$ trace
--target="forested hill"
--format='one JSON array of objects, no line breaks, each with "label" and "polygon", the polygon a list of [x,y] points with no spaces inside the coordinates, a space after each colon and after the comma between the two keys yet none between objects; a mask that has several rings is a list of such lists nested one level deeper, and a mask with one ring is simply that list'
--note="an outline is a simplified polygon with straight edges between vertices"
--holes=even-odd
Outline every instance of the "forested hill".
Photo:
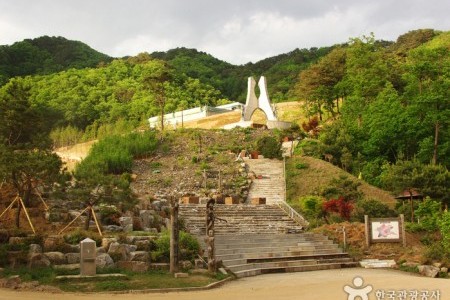
[{"label": "forested hill", "polygon": [[220,60],[204,52],[197,51],[196,49],[180,48],[173,49],[166,52],[153,52],[150,56],[166,61],[180,74],[184,74],[192,78],[198,79],[202,82],[208,84],[221,91],[222,95],[226,98],[243,102],[245,101],[247,85],[247,77],[254,76],[256,80],[263,75],[267,77],[270,84],[270,89],[271,99],[275,102],[294,100],[293,95],[289,93],[296,81],[299,72],[315,62],[330,51],[333,47],[322,47],[324,48],[296,49],[288,53],[282,54],[264,59],[255,63],[249,63],[237,66]]},{"label": "forested hill", "polygon": [[77,41],[68,40],[62,37],[55,37],[44,36],[34,39],[27,39],[13,44],[9,46],[5,45],[0,45],[0,86],[7,82],[9,78],[20,76],[40,74],[39,75],[54,73],[72,68],[79,69],[89,67],[95,67],[102,62],[110,62],[112,58],[93,49],[84,43]]}]

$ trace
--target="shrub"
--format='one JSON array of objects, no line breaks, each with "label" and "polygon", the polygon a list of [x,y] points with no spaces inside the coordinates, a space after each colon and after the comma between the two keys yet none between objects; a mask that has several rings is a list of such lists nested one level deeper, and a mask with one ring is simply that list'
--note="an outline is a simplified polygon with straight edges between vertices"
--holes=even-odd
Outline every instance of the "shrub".
[{"label": "shrub", "polygon": [[78,244],[83,240],[87,238],[89,238],[95,241],[97,246],[101,246],[101,236],[97,233],[89,231],[77,229],[77,230],[71,232],[63,236],[66,243],[71,244],[73,245]]},{"label": "shrub", "polygon": [[390,217],[395,216],[395,212],[389,208],[386,204],[374,199],[368,199],[370,200],[363,199],[365,200],[360,200],[356,202],[356,206],[355,208],[357,212],[355,217],[360,221],[364,221],[364,215],[367,215],[373,218]]},{"label": "shrub", "polygon": [[450,212],[447,211],[443,213],[441,218],[438,222],[439,229],[442,236],[442,244],[444,245],[444,249],[446,249],[448,255],[450,256]]},{"label": "shrub", "polygon": [[339,214],[340,217],[345,220],[349,221],[350,219],[351,213],[353,209],[353,204],[348,201],[345,198],[341,197],[337,199],[331,199],[323,203],[323,210],[328,213],[332,212],[335,213]]},{"label": "shrub", "polygon": [[428,196],[423,202],[419,203],[417,210],[416,208],[415,214],[423,228],[428,231],[434,231],[438,229],[438,221],[441,214],[441,203],[437,201],[431,200]]},{"label": "shrub", "polygon": [[281,143],[277,141],[274,137],[266,136],[257,140],[256,145],[256,149],[266,158],[271,158],[269,159],[277,158],[281,158],[282,151],[281,150]]},{"label": "shrub", "polygon": [[[190,234],[180,230],[179,241],[179,251],[181,260],[188,260],[192,261],[196,257],[199,252],[200,247],[198,242],[195,237]],[[170,234],[168,231],[164,231],[155,242],[156,250],[151,252],[152,260],[155,261],[165,262],[169,262],[170,258]]]},{"label": "shrub", "polygon": [[323,155],[320,142],[318,140],[312,139],[303,139],[294,150],[294,154],[303,155],[309,156],[317,158],[321,158]]}]

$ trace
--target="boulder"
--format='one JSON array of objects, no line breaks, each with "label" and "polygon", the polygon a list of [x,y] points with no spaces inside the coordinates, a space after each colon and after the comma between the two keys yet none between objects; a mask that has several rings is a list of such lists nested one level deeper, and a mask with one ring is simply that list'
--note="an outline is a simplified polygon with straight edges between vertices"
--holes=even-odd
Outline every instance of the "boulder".
[{"label": "boulder", "polygon": [[148,240],[139,240],[135,242],[136,247],[137,245],[137,250],[140,251],[149,251],[150,249],[150,241]]},{"label": "boulder", "polygon": [[42,247],[38,244],[30,244],[29,249],[29,254],[42,253]]},{"label": "boulder", "polygon": [[61,236],[49,236],[45,238],[43,242],[43,251],[48,252],[59,250],[62,247],[60,246],[65,244],[64,238]]},{"label": "boulder", "polygon": [[65,253],[65,258],[68,264],[75,264],[80,263],[80,253],[67,253],[66,255]]},{"label": "boulder", "polygon": [[44,254],[40,253],[32,253],[34,254],[30,254],[28,258],[28,265],[27,263],[28,268],[34,268],[45,267],[49,267],[51,264],[50,260]]},{"label": "boulder", "polygon": [[106,253],[106,250],[102,247],[96,247],[96,252],[97,254]]},{"label": "boulder", "polygon": [[184,260],[179,262],[179,266],[184,270],[188,270],[193,268],[193,266],[191,262],[187,260]]},{"label": "boulder", "polygon": [[122,227],[124,232],[129,232],[133,231],[133,218],[131,217],[120,217],[119,220],[119,222],[121,226]]},{"label": "boulder", "polygon": [[21,283],[21,280],[19,275],[14,275],[7,278],[2,278],[0,281],[0,287],[5,288],[17,289]]},{"label": "boulder", "polygon": [[12,245],[16,245],[25,244],[27,240],[27,238],[26,237],[10,237],[9,240],[9,244]]},{"label": "boulder", "polygon": [[150,228],[154,221],[154,217],[153,215],[154,211],[152,210],[140,210],[139,215],[141,219],[143,229],[144,228]]},{"label": "boulder", "polygon": [[150,262],[150,257],[149,252],[145,251],[133,251],[135,252],[131,252],[130,256],[130,260],[133,261],[147,262],[146,263]]},{"label": "boulder", "polygon": [[419,265],[418,268],[420,274],[425,276],[428,277],[435,278],[439,274],[440,268],[434,266],[426,265]]},{"label": "boulder", "polygon": [[449,269],[446,267],[441,267],[440,270],[440,272],[444,273],[448,273]]},{"label": "boulder", "polygon": [[116,225],[106,225],[108,226],[104,226],[103,229],[106,232],[121,232],[123,231],[123,227]]},{"label": "boulder", "polygon": [[63,264],[67,263],[65,255],[61,252],[54,251],[52,252],[45,252],[44,255],[49,259],[52,264],[56,265]]},{"label": "boulder", "polygon": [[145,262],[137,261],[121,261],[117,262],[117,267],[122,269],[134,272],[138,272],[141,273],[145,272],[149,270],[149,264]]},{"label": "boulder", "polygon": [[113,242],[112,244],[111,242],[108,252],[108,253],[112,258],[113,256],[116,261],[121,261],[121,260],[125,261],[129,260],[130,256],[130,245],[125,244],[121,244],[117,242]]},{"label": "boulder", "polygon": [[96,256],[95,264],[96,262],[96,267],[101,269],[104,268],[112,267],[114,266],[114,262],[110,255],[106,253],[103,253]]},{"label": "boulder", "polygon": [[113,242],[117,242],[117,238],[102,238],[101,245],[107,252],[109,249],[110,244]]}]

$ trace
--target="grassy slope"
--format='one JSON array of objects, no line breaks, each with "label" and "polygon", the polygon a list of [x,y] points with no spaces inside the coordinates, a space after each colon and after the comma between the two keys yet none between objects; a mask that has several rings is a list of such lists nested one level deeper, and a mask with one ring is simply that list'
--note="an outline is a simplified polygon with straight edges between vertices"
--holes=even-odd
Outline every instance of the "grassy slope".
[{"label": "grassy slope", "polygon": [[[356,181],[362,182],[359,188],[365,198],[378,200],[392,207],[395,206],[396,201],[392,195],[385,191],[370,185],[339,168],[329,163],[319,159],[305,156],[297,156],[287,160],[286,164],[287,182],[287,201],[294,202],[300,197],[308,195],[316,195],[320,193],[321,189],[328,185],[333,178],[338,178],[340,175],[344,175]],[[299,163],[303,163],[308,167],[301,169],[297,169],[296,166]]]}]

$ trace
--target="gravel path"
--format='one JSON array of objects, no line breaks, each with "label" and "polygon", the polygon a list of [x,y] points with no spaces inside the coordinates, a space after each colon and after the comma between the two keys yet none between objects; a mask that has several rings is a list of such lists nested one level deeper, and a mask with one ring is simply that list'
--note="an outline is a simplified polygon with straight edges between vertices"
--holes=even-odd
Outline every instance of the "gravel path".
[{"label": "gravel path", "polygon": [[[450,300],[450,279],[434,279],[422,277],[398,271],[388,270],[372,270],[359,268],[349,269],[318,271],[282,274],[273,274],[241,279],[231,282],[220,288],[204,291],[191,292],[120,294],[54,294],[34,292],[26,292],[0,289],[0,300],[34,300],[38,299],[53,300],[85,300],[89,299],[102,300],[168,300],[175,299],[210,300],[242,300],[286,299],[319,300],[348,300],[348,295],[343,291],[345,285],[351,285],[355,276],[359,276],[364,280],[363,287],[367,285],[372,286],[373,290],[369,295],[369,299],[377,299],[375,292],[384,292],[404,290],[408,293],[418,289],[419,293],[418,299],[431,299]],[[441,293],[439,298],[431,298],[431,294],[437,290]],[[428,291],[430,295],[426,298],[421,298],[421,291]],[[386,295],[383,299],[402,299],[397,297],[390,298]],[[408,296],[406,299],[413,299]]]}]

